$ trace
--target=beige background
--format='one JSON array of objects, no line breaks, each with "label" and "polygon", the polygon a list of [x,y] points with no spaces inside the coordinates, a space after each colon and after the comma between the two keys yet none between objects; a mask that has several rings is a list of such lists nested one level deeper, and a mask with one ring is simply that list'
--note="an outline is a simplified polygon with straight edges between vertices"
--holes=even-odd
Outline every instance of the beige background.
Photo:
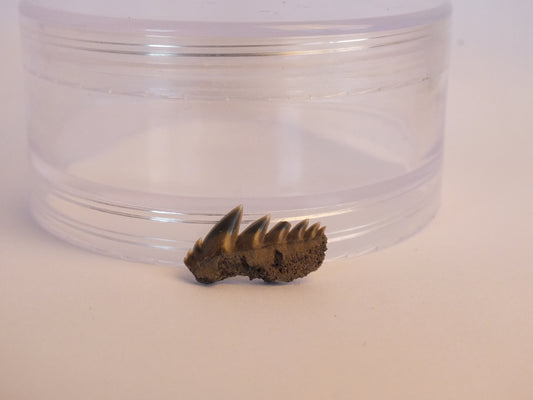
[{"label": "beige background", "polygon": [[37,228],[28,214],[26,200],[28,189],[18,46],[13,0],[0,4],[0,104],[0,399],[293,399],[533,399],[533,23],[533,3],[529,1],[502,2],[496,0],[456,1],[446,154],[443,207],[433,224],[410,240],[387,250],[342,262],[329,263],[308,278],[291,285],[270,286],[237,280],[207,288],[193,283],[185,268],[172,268],[130,263],[102,257],[65,244]]}]

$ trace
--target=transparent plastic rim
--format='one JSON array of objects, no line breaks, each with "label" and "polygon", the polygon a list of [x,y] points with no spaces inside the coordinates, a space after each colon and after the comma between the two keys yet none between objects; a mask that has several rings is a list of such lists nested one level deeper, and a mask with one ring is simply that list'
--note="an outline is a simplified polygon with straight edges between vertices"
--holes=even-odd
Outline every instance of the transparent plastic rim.
[{"label": "transparent plastic rim", "polygon": [[[195,213],[207,213],[215,208],[224,209],[234,207],[235,198],[221,197],[190,197],[151,193],[109,186],[62,174],[50,168],[34,154],[31,158],[34,169],[38,171],[49,181],[73,194],[107,206],[118,206],[140,212],[150,212],[156,210],[167,215],[171,220],[182,213],[171,211],[178,209],[185,209]],[[265,202],[269,204],[269,209],[273,211],[299,210],[329,208],[333,204],[344,204],[353,202],[353,199],[370,199],[374,202],[382,198],[411,190],[413,181],[417,187],[421,179],[428,176],[432,176],[441,168],[442,156],[440,152],[435,152],[433,158],[421,166],[403,175],[369,185],[329,193],[295,196],[286,196],[251,198],[239,197],[239,200],[246,203],[250,211],[263,210]],[[135,204],[130,204],[130,199],[135,199]]]},{"label": "transparent plastic rim", "polygon": [[249,39],[255,37],[298,37],[314,35],[346,35],[408,28],[427,24],[450,17],[452,7],[449,0],[438,6],[417,12],[372,18],[349,18],[341,20],[310,21],[300,22],[225,22],[185,21],[133,19],[87,15],[52,9],[38,5],[29,0],[21,0],[19,7],[22,16],[55,26],[67,29],[102,31],[100,32],[134,34],[138,32],[160,33],[169,36],[179,35],[181,37],[223,37],[234,38],[245,37]]},{"label": "transparent plastic rim", "polygon": [[[42,175],[35,175],[32,209],[35,218],[44,228],[57,236],[74,244],[104,254],[132,261],[181,266],[183,257],[201,234],[182,237],[171,233],[176,229],[203,231],[218,221],[230,208],[221,203],[206,211],[172,212],[150,208],[132,207],[95,200],[69,188],[58,186],[58,182],[50,182]],[[407,185],[402,178],[397,183],[403,182],[397,190],[378,196],[337,204],[324,209],[316,208],[271,211],[272,223],[282,220],[292,223],[308,218],[313,222],[318,221],[327,226],[333,221],[355,218],[361,222],[354,225],[346,225],[328,232],[328,245],[327,260],[359,255],[377,250],[405,240],[420,230],[432,220],[440,205],[440,177],[441,163],[439,159],[431,167]],[[246,224],[264,215],[247,204],[242,223]],[[98,223],[90,216],[96,215],[107,218],[105,226]],[[112,222],[120,220],[118,225]]]}]

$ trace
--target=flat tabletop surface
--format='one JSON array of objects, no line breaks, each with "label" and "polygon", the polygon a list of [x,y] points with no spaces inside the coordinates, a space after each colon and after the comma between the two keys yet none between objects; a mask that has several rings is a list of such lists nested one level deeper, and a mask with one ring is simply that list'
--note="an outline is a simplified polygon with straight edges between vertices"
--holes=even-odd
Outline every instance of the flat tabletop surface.
[{"label": "flat tabletop surface", "polygon": [[455,3],[442,210],[430,226],[411,239],[384,251],[328,264],[305,279],[286,285],[263,285],[237,279],[207,287],[195,283],[186,269],[131,263],[96,255],[69,245],[42,231],[29,216],[27,201],[29,186],[17,25],[11,0],[2,3],[0,14],[0,48],[2,55],[0,82],[0,366],[0,399],[7,399],[353,399],[533,399],[533,111],[533,25],[533,3],[524,1],[503,5],[495,1]]}]

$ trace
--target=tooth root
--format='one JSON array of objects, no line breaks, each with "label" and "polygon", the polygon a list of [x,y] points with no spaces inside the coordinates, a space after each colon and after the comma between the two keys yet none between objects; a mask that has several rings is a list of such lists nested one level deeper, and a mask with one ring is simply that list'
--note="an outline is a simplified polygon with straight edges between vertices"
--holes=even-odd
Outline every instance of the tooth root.
[{"label": "tooth root", "polygon": [[258,248],[263,246],[266,232],[268,225],[270,221],[270,216],[268,215],[259,219],[251,224],[238,236],[236,244],[236,248],[241,249],[253,249]]},{"label": "tooth root", "polygon": [[266,235],[264,239],[264,244],[279,243],[285,241],[290,229],[291,224],[285,221],[281,221],[274,226]]},{"label": "tooth root", "polygon": [[309,221],[308,219],[302,221],[296,225],[294,227],[289,233],[287,239],[287,241],[294,241],[303,240],[304,234],[305,231],[308,225]]},{"label": "tooth root", "polygon": [[304,239],[311,239],[315,238],[320,227],[320,224],[318,223],[314,223],[304,234]]},{"label": "tooth root", "polygon": [[210,231],[205,237],[203,241],[203,245],[201,250],[204,256],[208,257],[220,253],[225,253],[230,252],[234,249],[239,229],[242,216],[242,206],[238,206],[223,217]]}]

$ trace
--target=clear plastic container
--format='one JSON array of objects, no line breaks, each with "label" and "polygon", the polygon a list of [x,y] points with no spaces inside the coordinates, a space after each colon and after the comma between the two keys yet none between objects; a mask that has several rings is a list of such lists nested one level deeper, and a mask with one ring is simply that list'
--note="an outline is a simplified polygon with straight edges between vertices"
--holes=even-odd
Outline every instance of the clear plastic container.
[{"label": "clear plastic container", "polygon": [[391,245],[415,233],[430,221],[438,209],[444,120],[450,4],[445,0],[367,1],[350,0],[330,2],[319,0],[143,1],[110,1],[22,0],[21,23],[26,68],[30,154],[35,177],[32,209],[38,221],[49,231],[69,241],[96,251],[132,260],[180,265],[187,250],[225,213],[240,203],[244,206],[243,224],[269,213],[276,220],[297,221],[306,218],[327,226],[328,259],[358,254]]}]

